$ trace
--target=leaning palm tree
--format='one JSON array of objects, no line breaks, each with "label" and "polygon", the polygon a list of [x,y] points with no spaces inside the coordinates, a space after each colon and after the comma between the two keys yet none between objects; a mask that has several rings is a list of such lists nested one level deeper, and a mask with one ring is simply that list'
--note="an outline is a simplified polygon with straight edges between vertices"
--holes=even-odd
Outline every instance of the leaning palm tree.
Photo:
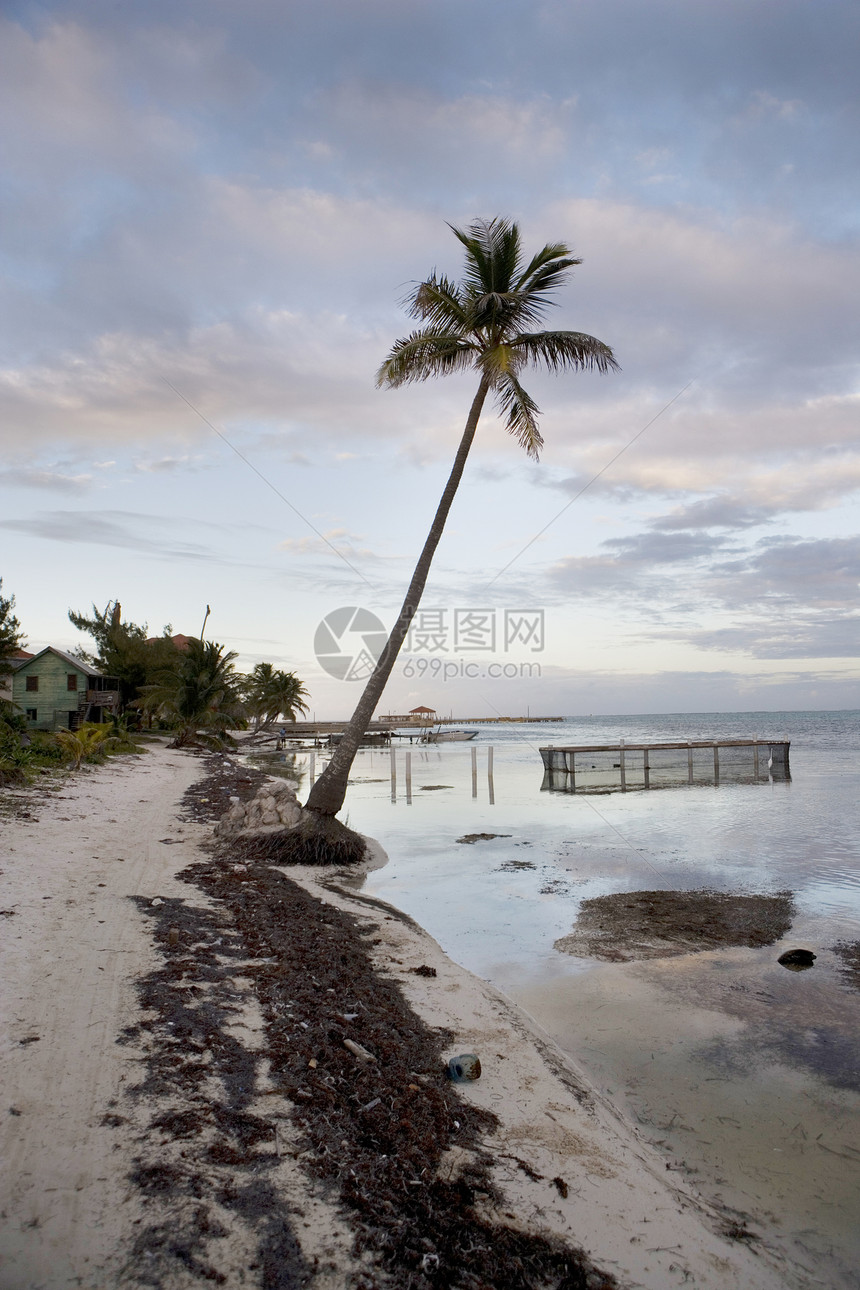
[{"label": "leaning palm tree", "polygon": [[352,761],[382,694],[423,593],[433,557],[464,470],[486,398],[492,393],[508,430],[531,457],[537,459],[543,443],[538,426],[539,408],[520,382],[520,374],[528,364],[542,365],[550,371],[596,369],[603,373],[618,368],[610,347],[592,336],[573,331],[535,331],[556,290],[579,261],[563,243],[548,244],[525,263],[517,225],[500,217],[489,221],[477,221],[466,230],[451,228],[465,250],[465,269],[460,283],[434,272],[407,296],[408,311],[422,326],[395,344],[377,373],[377,386],[393,387],[468,370],[477,372],[478,384],[454,463],[398,618],[343,737],[307,800],[306,809],[319,817],[334,817],[343,805]]}]

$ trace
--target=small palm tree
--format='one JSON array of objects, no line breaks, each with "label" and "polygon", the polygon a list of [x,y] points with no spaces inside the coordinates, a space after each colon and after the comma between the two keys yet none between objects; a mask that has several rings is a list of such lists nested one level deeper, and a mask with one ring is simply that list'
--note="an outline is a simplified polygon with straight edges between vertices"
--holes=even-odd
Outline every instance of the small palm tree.
[{"label": "small palm tree", "polygon": [[55,737],[66,755],[73,770],[78,771],[83,760],[102,759],[107,744],[115,739],[112,725],[108,723],[84,723],[76,730],[60,730]]},{"label": "small palm tree", "polygon": [[295,674],[274,668],[271,663],[261,662],[256,665],[248,678],[246,693],[246,703],[255,723],[255,733],[261,726],[266,727],[281,717],[286,720],[295,721],[299,713],[306,713],[308,709],[307,699],[308,695],[307,689]]},{"label": "small palm tree", "polygon": [[238,655],[218,643],[191,638],[185,651],[179,652],[172,666],[161,674],[157,683],[145,687],[143,706],[163,719],[177,730],[172,747],[203,743],[211,747],[220,747],[227,732],[245,725],[239,689],[239,680],[232,664]]},{"label": "small palm tree", "polygon": [[393,387],[468,370],[478,373],[478,385],[451,472],[395,626],[362,695],[348,727],[331,760],[310,793],[306,808],[320,817],[334,817],[344,802],[351,764],[384,689],[421,598],[433,557],[459,484],[487,395],[493,393],[508,430],[535,460],[543,443],[538,426],[538,406],[520,383],[520,373],[531,363],[551,371],[595,369],[603,373],[618,368],[610,348],[598,339],[575,331],[534,331],[551,302],[551,295],[580,262],[563,243],[548,244],[526,262],[523,257],[518,226],[502,218],[472,223],[468,230],[451,229],[466,251],[463,277],[458,284],[434,272],[407,297],[408,312],[423,325],[395,344],[377,373],[377,386]]}]

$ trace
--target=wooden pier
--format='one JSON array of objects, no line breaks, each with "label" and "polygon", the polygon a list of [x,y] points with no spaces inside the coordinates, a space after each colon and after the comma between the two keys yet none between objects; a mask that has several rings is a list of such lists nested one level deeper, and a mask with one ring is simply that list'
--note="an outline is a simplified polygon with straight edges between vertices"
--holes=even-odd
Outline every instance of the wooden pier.
[{"label": "wooden pier", "polygon": [[[393,738],[414,737],[429,729],[439,726],[489,724],[516,724],[529,722],[550,723],[562,723],[565,717],[531,717],[523,716],[475,717],[471,718],[435,717],[429,721],[425,718],[394,714],[375,719],[369,723],[363,743],[372,744],[386,743]],[[277,725],[258,738],[257,742],[284,740],[288,742],[336,742],[344,733],[350,721],[346,718],[340,721],[299,721],[283,723],[285,733],[282,737],[279,732],[281,727]]]},{"label": "wooden pier", "polygon": [[789,780],[789,741],[754,738],[647,743],[620,742],[613,744],[544,747],[540,749],[545,771],[543,788],[556,791],[592,793],[679,786],[684,783],[756,782],[762,779]]},{"label": "wooden pier", "polygon": [[396,727],[410,728],[415,726],[440,725],[513,724],[563,723],[567,718],[560,716],[529,716],[459,717],[443,717],[434,715],[431,720],[413,717],[410,713],[402,716],[390,715],[383,719],[386,723],[391,723]]}]

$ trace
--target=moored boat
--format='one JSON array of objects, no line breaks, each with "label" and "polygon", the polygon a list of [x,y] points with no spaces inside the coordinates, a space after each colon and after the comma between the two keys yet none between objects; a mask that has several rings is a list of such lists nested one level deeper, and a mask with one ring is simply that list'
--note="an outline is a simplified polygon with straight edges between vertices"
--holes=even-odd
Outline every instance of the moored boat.
[{"label": "moored boat", "polygon": [[453,729],[441,729],[429,730],[422,736],[423,741],[435,743],[442,742],[464,742],[474,739],[477,735],[477,730]]}]

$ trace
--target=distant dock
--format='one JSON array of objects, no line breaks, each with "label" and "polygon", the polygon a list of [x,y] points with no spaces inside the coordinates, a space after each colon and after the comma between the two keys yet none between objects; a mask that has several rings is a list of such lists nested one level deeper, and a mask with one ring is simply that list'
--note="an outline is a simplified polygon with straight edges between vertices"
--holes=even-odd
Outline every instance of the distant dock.
[{"label": "distant dock", "polygon": [[[558,723],[565,721],[564,717],[507,716],[460,718],[448,717],[418,718],[408,715],[391,715],[370,721],[363,742],[380,743],[405,735],[413,736],[436,726],[456,726],[492,724]],[[326,740],[343,736],[349,724],[349,718],[338,721],[300,721],[284,723],[286,741]],[[276,731],[269,731],[269,739],[279,738]]]},{"label": "distant dock", "polygon": [[468,718],[451,716],[447,718],[435,715],[430,719],[416,718],[410,714],[400,716],[395,715],[386,717],[384,721],[391,723],[397,728],[404,727],[410,728],[418,726],[437,725],[508,724],[556,723],[562,723],[567,719],[562,716],[516,716],[474,717]]},{"label": "distant dock", "polygon": [[789,780],[789,741],[755,738],[646,743],[621,742],[609,744],[541,747],[540,751],[545,771],[543,789],[569,793],[600,793],[680,786],[684,784],[757,782],[772,779]]}]

